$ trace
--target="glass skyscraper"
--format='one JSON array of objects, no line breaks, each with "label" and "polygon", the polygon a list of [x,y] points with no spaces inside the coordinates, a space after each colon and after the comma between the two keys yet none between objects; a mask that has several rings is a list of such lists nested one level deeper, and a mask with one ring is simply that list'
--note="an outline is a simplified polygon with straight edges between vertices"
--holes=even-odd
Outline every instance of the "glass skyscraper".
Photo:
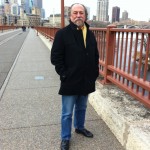
[{"label": "glass skyscraper", "polygon": [[41,10],[42,6],[42,0],[32,0],[33,2],[33,6],[36,7],[40,8]]}]

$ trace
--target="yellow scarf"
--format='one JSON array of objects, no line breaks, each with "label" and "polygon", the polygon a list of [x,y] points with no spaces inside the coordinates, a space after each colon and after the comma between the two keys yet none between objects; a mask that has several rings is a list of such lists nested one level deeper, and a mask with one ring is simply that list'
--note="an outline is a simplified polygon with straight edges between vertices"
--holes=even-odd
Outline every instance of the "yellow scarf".
[{"label": "yellow scarf", "polygon": [[84,27],[82,29],[83,36],[84,42],[85,48],[86,46],[86,40],[87,28],[85,24],[84,23]]},{"label": "yellow scarf", "polygon": [[85,24],[84,25],[82,28],[79,29],[78,27],[77,30],[80,30],[81,29],[82,31],[84,42],[85,48],[86,46],[86,40],[87,28]]}]

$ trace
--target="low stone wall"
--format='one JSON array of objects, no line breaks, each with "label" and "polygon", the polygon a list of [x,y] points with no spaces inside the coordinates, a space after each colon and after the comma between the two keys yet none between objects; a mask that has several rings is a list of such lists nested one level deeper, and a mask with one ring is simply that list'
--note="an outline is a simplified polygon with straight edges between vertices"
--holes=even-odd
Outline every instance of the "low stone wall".
[{"label": "low stone wall", "polygon": [[105,122],[116,137],[120,143],[124,146],[126,150],[150,150],[150,109],[146,108],[137,100],[133,98],[126,93],[115,86],[113,85],[104,85],[100,84],[97,80],[96,85],[96,91],[93,93],[89,95],[89,102],[93,107],[98,114]]}]

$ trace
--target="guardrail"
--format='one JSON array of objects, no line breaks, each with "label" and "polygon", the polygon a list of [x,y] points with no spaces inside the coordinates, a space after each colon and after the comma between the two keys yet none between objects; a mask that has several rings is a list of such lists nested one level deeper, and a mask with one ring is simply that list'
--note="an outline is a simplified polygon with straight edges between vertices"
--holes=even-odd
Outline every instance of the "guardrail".
[{"label": "guardrail", "polygon": [[113,83],[115,84],[128,93],[150,108],[150,30],[143,29],[119,29],[114,27],[116,26],[108,26],[107,29],[97,29],[91,28],[92,32],[93,31],[98,42],[98,46],[100,57],[99,61],[100,67],[100,74],[104,77],[103,84]]},{"label": "guardrail", "polygon": [[16,29],[16,26],[11,25],[13,26],[5,25],[0,25],[0,31],[4,32],[3,31],[5,30]]},{"label": "guardrail", "polygon": [[[119,29],[114,26],[109,26],[106,28],[90,28],[94,34],[97,40],[100,58],[99,59],[99,70],[100,74],[104,79],[100,81],[103,84],[112,84],[112,83],[116,85],[138,100],[142,103],[149,108],[150,108],[150,30],[144,29]],[[45,36],[51,40],[53,40],[55,35],[55,34],[59,28],[37,27],[39,28],[35,28]]]},{"label": "guardrail", "polygon": [[39,27],[34,27],[37,31],[37,36],[39,31],[43,36],[45,36],[47,38],[51,39],[49,40],[54,40],[55,33],[61,28],[58,28],[46,27],[42,27],[38,26]]}]

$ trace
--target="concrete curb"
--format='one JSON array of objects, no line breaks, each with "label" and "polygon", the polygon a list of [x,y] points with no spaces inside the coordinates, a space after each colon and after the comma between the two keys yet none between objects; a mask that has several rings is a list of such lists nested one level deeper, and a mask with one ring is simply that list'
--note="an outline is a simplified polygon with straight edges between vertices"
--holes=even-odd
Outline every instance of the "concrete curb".
[{"label": "concrete curb", "polygon": [[89,102],[93,107],[98,114],[105,122],[116,137],[126,150],[150,150],[150,111],[147,109],[141,104],[136,100],[132,98],[124,92],[117,88],[117,87],[109,85],[109,86],[104,85],[106,86],[101,85],[97,80],[96,87],[96,91],[89,96]]}]

